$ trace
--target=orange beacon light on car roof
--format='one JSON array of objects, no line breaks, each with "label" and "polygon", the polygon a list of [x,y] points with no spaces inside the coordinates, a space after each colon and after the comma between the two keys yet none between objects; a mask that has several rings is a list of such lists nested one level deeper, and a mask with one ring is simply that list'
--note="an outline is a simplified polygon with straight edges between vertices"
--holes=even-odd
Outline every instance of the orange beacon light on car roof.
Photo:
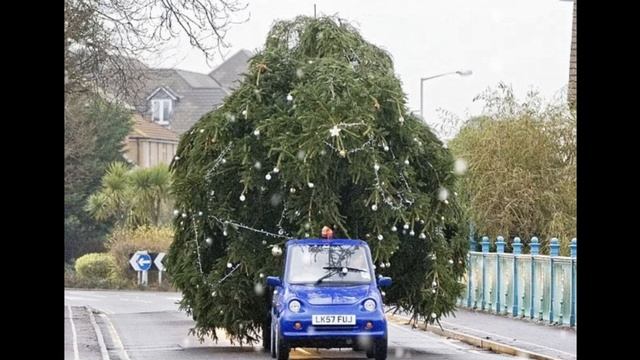
[{"label": "orange beacon light on car roof", "polygon": [[322,229],[321,235],[323,238],[332,239],[333,237],[333,232],[331,228],[327,226],[324,226]]}]

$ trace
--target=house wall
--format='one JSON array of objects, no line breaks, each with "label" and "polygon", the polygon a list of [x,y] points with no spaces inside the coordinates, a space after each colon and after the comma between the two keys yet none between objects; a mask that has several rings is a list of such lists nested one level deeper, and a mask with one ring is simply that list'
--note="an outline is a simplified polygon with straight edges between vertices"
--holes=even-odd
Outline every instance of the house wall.
[{"label": "house wall", "polygon": [[130,138],[125,147],[125,156],[137,165],[141,167],[152,167],[162,163],[169,165],[175,155],[177,148],[177,143],[173,142],[150,139],[142,139]]},{"label": "house wall", "polygon": [[138,154],[138,148],[136,143],[136,139],[129,139],[125,142],[124,149],[124,157],[130,161],[137,164]]}]

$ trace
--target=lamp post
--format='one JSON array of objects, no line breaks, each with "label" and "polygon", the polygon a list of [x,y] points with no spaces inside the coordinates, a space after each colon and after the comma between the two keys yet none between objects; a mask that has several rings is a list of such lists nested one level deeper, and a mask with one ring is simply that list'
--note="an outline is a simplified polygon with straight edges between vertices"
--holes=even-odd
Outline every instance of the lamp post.
[{"label": "lamp post", "polygon": [[421,78],[420,87],[420,115],[423,120],[424,120],[423,109],[423,85],[424,81],[429,80],[440,77],[456,74],[462,76],[468,76],[472,74],[472,70],[465,70],[463,71],[457,71],[444,73],[428,77]]}]

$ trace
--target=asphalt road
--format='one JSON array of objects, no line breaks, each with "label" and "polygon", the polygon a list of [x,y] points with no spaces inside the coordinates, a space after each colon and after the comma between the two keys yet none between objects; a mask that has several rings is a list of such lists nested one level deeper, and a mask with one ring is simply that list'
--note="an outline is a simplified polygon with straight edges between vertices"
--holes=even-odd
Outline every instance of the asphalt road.
[{"label": "asphalt road", "polygon": [[[67,289],[65,293],[65,359],[82,360],[90,359],[109,360],[133,360],[152,359],[157,360],[180,359],[190,360],[203,359],[271,359],[269,354],[263,352],[260,346],[234,346],[225,339],[221,339],[216,343],[210,340],[201,343],[193,336],[188,335],[189,330],[194,324],[193,320],[178,310],[179,293],[124,291],[88,291]],[[455,340],[446,339],[428,332],[413,329],[401,323],[389,322],[389,359],[472,360],[489,360],[511,358],[511,356],[497,354],[475,348]],[[290,359],[366,359],[365,353],[348,350],[318,350],[305,348],[292,351]],[[91,315],[86,307],[94,310]]]}]

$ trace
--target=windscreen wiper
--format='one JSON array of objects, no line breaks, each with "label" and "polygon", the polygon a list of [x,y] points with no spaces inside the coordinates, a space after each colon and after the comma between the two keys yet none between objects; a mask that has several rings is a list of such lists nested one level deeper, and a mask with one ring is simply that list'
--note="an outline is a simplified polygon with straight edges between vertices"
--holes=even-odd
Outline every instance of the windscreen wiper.
[{"label": "windscreen wiper", "polygon": [[345,268],[349,271],[356,271],[361,272],[365,272],[368,270],[362,269],[349,267],[337,266],[326,266],[322,268],[324,269],[337,270],[341,270],[344,268]]},{"label": "windscreen wiper", "polygon": [[323,267],[323,269],[330,270],[329,272],[321,277],[314,283],[319,284],[324,280],[332,276],[339,272],[343,269],[347,269],[349,271],[366,272],[367,270],[355,268],[348,267],[334,266],[327,266]]}]

